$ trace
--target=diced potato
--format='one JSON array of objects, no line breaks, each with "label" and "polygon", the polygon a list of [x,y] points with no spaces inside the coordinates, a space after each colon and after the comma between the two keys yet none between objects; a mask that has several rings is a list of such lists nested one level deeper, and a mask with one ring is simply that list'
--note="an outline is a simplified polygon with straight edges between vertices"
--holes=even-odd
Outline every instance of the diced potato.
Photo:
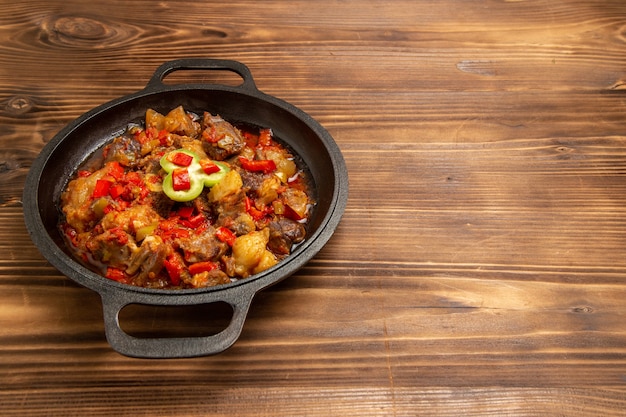
[{"label": "diced potato", "polygon": [[142,156],[144,156],[148,154],[158,147],[160,145],[160,141],[158,139],[154,139],[142,144],[140,152]]},{"label": "diced potato", "polygon": [[166,115],[164,121],[164,129],[169,132],[183,134],[189,136],[195,136],[198,132],[199,128],[187,114],[182,106],[178,106]]},{"label": "diced potato", "polygon": [[275,214],[278,215],[283,215],[285,212],[285,207],[283,201],[279,200],[276,200],[272,202],[273,209]]},{"label": "diced potato", "polygon": [[231,169],[225,176],[222,180],[212,187],[208,195],[208,199],[210,202],[214,202],[222,200],[226,196],[233,194],[239,191],[243,185],[243,182],[241,177],[237,171]]},{"label": "diced potato", "polygon": [[165,129],[165,116],[156,111],[152,109],[148,109],[146,112],[146,127],[150,127],[154,128],[159,131]]},{"label": "diced potato", "polygon": [[201,142],[190,138],[185,136],[181,136],[177,138],[181,148],[188,150],[197,155],[201,159],[207,159],[209,158],[204,150]]},{"label": "diced potato", "polygon": [[255,231],[242,236],[237,237],[232,248],[233,254],[233,258],[236,264],[235,269],[238,275],[245,276],[249,275],[250,271],[260,262],[266,248],[266,245],[269,239],[269,229],[264,229],[261,231]]},{"label": "diced potato", "polygon": [[239,237],[235,241],[232,248],[233,254],[233,259],[235,263],[235,273],[241,277],[245,277],[262,271],[274,265],[277,261],[273,254],[265,248],[269,240],[269,229],[265,228],[260,231],[255,231]]},{"label": "diced potato", "polygon": [[259,262],[255,268],[254,266],[253,272],[254,274],[259,273],[275,265],[278,261],[274,254],[268,250],[265,250]]},{"label": "diced potato", "polygon": [[263,182],[260,187],[258,191],[258,198],[256,203],[262,206],[267,205],[278,198],[278,193],[277,191],[281,185],[280,180],[276,177],[267,177]]},{"label": "diced potato", "polygon": [[297,167],[294,161],[289,159],[283,159],[277,164],[277,168],[274,175],[278,176],[283,183],[287,183],[288,179],[294,176],[297,171]]},{"label": "diced potato", "polygon": [[308,203],[309,203],[308,198],[306,193],[300,190],[292,189],[287,189],[283,194],[285,204],[289,206],[299,217],[303,218],[306,216]]},{"label": "diced potato", "polygon": [[276,166],[274,173],[283,183],[286,183],[289,178],[296,174],[297,169],[296,165],[291,156],[284,151],[276,148],[270,148],[265,150],[264,158],[267,159],[273,160]]}]

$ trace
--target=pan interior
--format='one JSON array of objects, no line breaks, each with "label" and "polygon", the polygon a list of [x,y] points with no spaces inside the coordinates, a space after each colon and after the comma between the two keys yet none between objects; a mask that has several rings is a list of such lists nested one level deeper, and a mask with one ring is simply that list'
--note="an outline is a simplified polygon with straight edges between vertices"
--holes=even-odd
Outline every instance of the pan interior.
[{"label": "pan interior", "polygon": [[233,123],[242,123],[271,128],[277,138],[285,143],[299,156],[310,172],[316,199],[316,205],[308,225],[308,239],[312,238],[328,219],[333,210],[337,185],[336,160],[327,146],[328,137],[326,132],[307,115],[279,101],[272,102],[270,98],[229,90],[199,88],[180,90],[173,89],[150,94],[134,96],[104,105],[84,115],[59,133],[51,142],[52,149],[41,164],[36,200],[40,217],[46,232],[57,247],[69,257],[73,256],[58,228],[60,213],[58,204],[61,194],[67,183],[79,166],[95,152],[126,129],[128,123],[142,120],[147,109],[151,108],[164,114],[181,104],[186,110],[201,114],[206,111],[216,114]]}]

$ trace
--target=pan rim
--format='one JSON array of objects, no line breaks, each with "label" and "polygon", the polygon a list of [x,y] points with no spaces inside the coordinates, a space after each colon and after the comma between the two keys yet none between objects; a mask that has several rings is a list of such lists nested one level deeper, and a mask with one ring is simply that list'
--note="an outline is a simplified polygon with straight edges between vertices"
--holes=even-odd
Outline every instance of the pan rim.
[{"label": "pan rim", "polygon": [[[245,285],[255,292],[289,277],[316,255],[332,236],[346,208],[348,196],[348,174],[344,159],[338,146],[325,128],[309,115],[294,105],[256,89],[245,88],[241,86],[227,86],[219,84],[206,84],[191,83],[183,84],[152,86],[131,94],[116,98],[87,111],[63,127],[43,148],[33,163],[26,179],[23,199],[25,223],[32,240],[46,259],[63,274],[79,284],[102,294],[113,290],[138,294],[142,297],[187,297],[200,296],[204,294],[226,292]],[[62,251],[46,231],[45,226],[41,218],[38,198],[40,182],[45,168],[57,149],[67,137],[86,123],[98,118],[108,111],[129,102],[164,93],[185,93],[193,90],[212,91],[222,91],[246,96],[266,102],[287,112],[300,121],[306,124],[319,138],[332,162],[335,182],[328,212],[324,214],[319,227],[291,254],[272,268],[250,277],[219,286],[191,289],[154,289],[134,286],[109,280],[85,267]]]}]

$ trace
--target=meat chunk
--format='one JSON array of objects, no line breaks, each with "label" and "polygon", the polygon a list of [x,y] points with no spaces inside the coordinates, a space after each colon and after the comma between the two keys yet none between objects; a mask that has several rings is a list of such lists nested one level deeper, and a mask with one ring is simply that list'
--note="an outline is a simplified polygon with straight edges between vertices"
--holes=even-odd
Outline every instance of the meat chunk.
[{"label": "meat chunk", "polygon": [[126,273],[130,275],[137,275],[136,279],[139,282],[144,282],[147,280],[154,279],[163,267],[163,263],[167,256],[172,250],[169,246],[165,244],[159,236],[148,236],[143,241],[140,247],[131,255],[129,264]]},{"label": "meat chunk", "polygon": [[129,140],[123,136],[119,136],[113,140],[113,142],[105,148],[105,157],[104,162],[118,161],[123,166],[130,167],[134,167],[141,158],[141,145],[138,141]]},{"label": "meat chunk", "polygon": [[242,179],[243,187],[249,190],[253,193],[258,193],[261,188],[264,181],[268,176],[260,172],[252,172],[241,169],[239,173]]},{"label": "meat chunk", "polygon": [[133,237],[118,227],[113,229],[107,230],[100,234],[94,236],[85,243],[87,249],[91,254],[93,258],[99,262],[106,264],[115,268],[126,269],[133,253],[138,249]]},{"label": "meat chunk", "polygon": [[197,135],[200,127],[184,109],[181,105],[172,110],[165,116],[149,108],[146,113],[146,126],[153,128],[159,131],[164,130],[171,133],[188,136],[193,136]]},{"label": "meat chunk", "polygon": [[215,212],[218,216],[217,220],[217,224],[227,226],[235,219],[239,217],[241,213],[245,213],[246,197],[245,193],[242,190],[223,198],[214,204]]},{"label": "meat chunk", "polygon": [[92,195],[98,181],[108,175],[108,168],[101,168],[90,175],[85,177],[78,177],[69,183],[66,190],[61,196],[62,208],[66,218],[67,223],[79,233],[85,232],[91,228],[98,219],[97,215],[92,209],[93,202]]},{"label": "meat chunk", "polygon": [[270,235],[269,237],[268,248],[277,254],[281,254],[285,255],[289,254],[293,244],[301,242],[304,239],[306,232],[304,225],[292,220],[285,218],[280,219],[269,224]]},{"label": "meat chunk", "polygon": [[223,160],[241,151],[245,145],[245,141],[238,129],[237,129],[218,115],[215,116],[205,111],[202,122],[202,126],[203,148],[207,155],[212,159],[219,160]]},{"label": "meat chunk", "polygon": [[104,229],[111,229],[118,227],[129,233],[133,233],[143,227],[159,222],[162,218],[153,208],[147,205],[135,205],[123,211],[112,211],[106,214],[102,219],[100,223]]},{"label": "meat chunk", "polygon": [[190,235],[191,236],[179,239],[179,247],[185,252],[185,261],[190,262],[218,261],[225,254],[229,248],[227,244],[220,241],[216,238],[214,229],[210,227],[202,233]]},{"label": "meat chunk", "polygon": [[168,217],[171,210],[174,205],[174,201],[168,198],[164,193],[160,192],[150,192],[150,200],[152,203],[152,207],[154,211],[164,218]]},{"label": "meat chunk", "polygon": [[197,274],[192,277],[190,281],[191,286],[195,288],[209,287],[229,283],[230,279],[226,273],[218,269],[217,270],[207,271]]},{"label": "meat chunk", "polygon": [[[228,221],[230,230],[231,229],[237,236],[247,234],[255,230],[255,223],[253,218],[247,213],[241,213],[235,218],[231,220],[233,221]],[[225,219],[220,219],[223,223]]]}]

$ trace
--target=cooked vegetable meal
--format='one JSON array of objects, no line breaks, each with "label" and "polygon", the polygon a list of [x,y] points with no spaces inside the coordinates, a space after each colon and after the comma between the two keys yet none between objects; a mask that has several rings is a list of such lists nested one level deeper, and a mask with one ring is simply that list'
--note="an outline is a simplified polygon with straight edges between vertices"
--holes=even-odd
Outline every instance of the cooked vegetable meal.
[{"label": "cooked vegetable meal", "polygon": [[176,289],[214,286],[245,278],[268,269],[290,254],[294,246],[303,241],[306,234],[306,225],[314,200],[306,172],[290,150],[274,138],[271,129],[233,125],[219,116],[205,112],[202,116],[186,111],[180,105],[165,115],[148,108],[143,124],[130,124],[126,131],[103,148],[102,153],[85,164],[68,184],[61,197],[61,209],[64,215],[60,227],[78,258],[109,279],[141,287]]}]

